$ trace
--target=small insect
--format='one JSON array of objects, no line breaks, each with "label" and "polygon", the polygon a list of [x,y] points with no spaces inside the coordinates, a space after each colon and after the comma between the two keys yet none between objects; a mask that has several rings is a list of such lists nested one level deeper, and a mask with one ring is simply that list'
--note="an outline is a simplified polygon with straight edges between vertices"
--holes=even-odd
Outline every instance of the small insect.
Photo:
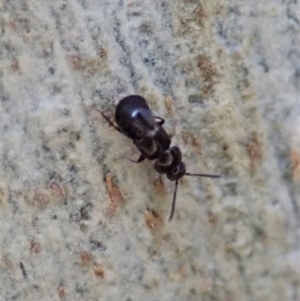
[{"label": "small insect", "polygon": [[161,174],[166,174],[168,179],[175,182],[175,187],[169,220],[170,222],[174,215],[178,182],[178,180],[184,176],[195,176],[215,178],[219,178],[220,175],[211,174],[193,173],[186,172],[186,167],[184,162],[182,162],[182,154],[180,148],[177,146],[171,146],[171,139],[163,127],[165,120],[157,116],[154,116],[146,101],[143,97],[136,95],[130,95],[120,100],[115,111],[115,120],[117,126],[113,124],[109,118],[102,112],[93,107],[92,108],[100,113],[107,122],[119,132],[131,139],[141,154],[136,161],[126,157],[126,158],[135,163],[139,163],[146,159],[151,160],[155,160],[154,167],[157,172]]}]

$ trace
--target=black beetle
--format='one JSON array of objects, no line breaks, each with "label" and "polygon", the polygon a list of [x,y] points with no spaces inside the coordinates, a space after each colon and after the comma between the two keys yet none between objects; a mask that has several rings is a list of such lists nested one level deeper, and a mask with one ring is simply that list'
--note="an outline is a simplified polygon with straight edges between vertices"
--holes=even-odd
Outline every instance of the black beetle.
[{"label": "black beetle", "polygon": [[186,167],[182,160],[182,156],[179,146],[170,146],[171,139],[162,126],[165,121],[161,118],[153,115],[152,112],[144,98],[138,95],[130,95],[120,100],[115,111],[115,120],[118,126],[115,126],[105,114],[93,107],[92,108],[97,111],[106,119],[109,124],[122,134],[132,139],[141,154],[137,161],[127,158],[131,161],[137,163],[141,162],[145,159],[151,160],[155,160],[154,167],[157,172],[161,174],[166,174],[169,180],[175,181],[175,188],[169,221],[173,218],[175,207],[178,180],[185,175],[190,176],[197,176],[215,178],[219,178],[221,175],[207,174],[196,174],[186,172]]}]

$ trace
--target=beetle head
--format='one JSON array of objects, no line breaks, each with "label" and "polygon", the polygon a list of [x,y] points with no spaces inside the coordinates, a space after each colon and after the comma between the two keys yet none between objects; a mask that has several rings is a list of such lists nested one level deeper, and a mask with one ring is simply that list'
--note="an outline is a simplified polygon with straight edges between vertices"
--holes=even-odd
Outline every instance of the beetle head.
[{"label": "beetle head", "polygon": [[176,166],[172,168],[172,170],[167,173],[167,178],[172,181],[174,181],[178,180],[184,176],[186,172],[186,168],[185,163],[181,161]]}]

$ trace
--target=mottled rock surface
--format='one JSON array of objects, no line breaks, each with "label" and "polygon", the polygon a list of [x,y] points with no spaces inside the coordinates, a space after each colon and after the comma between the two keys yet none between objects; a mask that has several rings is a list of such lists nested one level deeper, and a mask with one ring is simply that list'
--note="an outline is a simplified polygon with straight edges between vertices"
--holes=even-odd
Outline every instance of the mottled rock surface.
[{"label": "mottled rock surface", "polygon": [[[132,1],[76,0],[55,1],[3,0],[0,5],[0,227],[0,300],[55,300],[154,301],[211,300],[234,301],[252,300],[293,301],[300,300],[300,212],[300,10],[298,1],[192,1]],[[133,164],[120,156],[138,157],[138,153],[131,141],[109,127],[100,115],[88,107],[93,105],[112,116],[116,103],[123,97],[132,93],[143,95],[157,115],[166,119],[166,129],[172,135],[174,144],[180,145],[189,172],[222,173],[224,177],[219,180],[187,177],[180,181],[175,217],[169,224],[168,220],[174,185],[153,171],[153,161]]]}]

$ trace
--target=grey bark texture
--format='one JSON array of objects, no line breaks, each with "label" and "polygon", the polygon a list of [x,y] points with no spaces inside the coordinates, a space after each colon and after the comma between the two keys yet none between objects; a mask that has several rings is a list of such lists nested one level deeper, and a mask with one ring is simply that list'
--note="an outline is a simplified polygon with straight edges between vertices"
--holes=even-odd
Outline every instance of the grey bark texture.
[{"label": "grey bark texture", "polygon": [[[253,300],[300,301],[300,212],[300,9],[298,1],[196,1],[192,0],[170,1],[157,0],[149,1],[74,0],[56,1],[2,0],[0,4],[0,294],[0,300],[83,300],[154,301],[211,300],[234,301]],[[172,222],[168,222],[174,184],[156,173],[150,160],[136,165],[120,156],[138,158],[139,154],[131,141],[110,127],[96,111],[89,108],[93,105],[113,118],[115,106],[121,98],[131,94],[139,94],[145,97],[155,114],[166,119],[165,129],[172,135],[172,144],[180,146],[189,172],[221,173],[222,179],[186,177],[179,182],[175,215]]]}]

